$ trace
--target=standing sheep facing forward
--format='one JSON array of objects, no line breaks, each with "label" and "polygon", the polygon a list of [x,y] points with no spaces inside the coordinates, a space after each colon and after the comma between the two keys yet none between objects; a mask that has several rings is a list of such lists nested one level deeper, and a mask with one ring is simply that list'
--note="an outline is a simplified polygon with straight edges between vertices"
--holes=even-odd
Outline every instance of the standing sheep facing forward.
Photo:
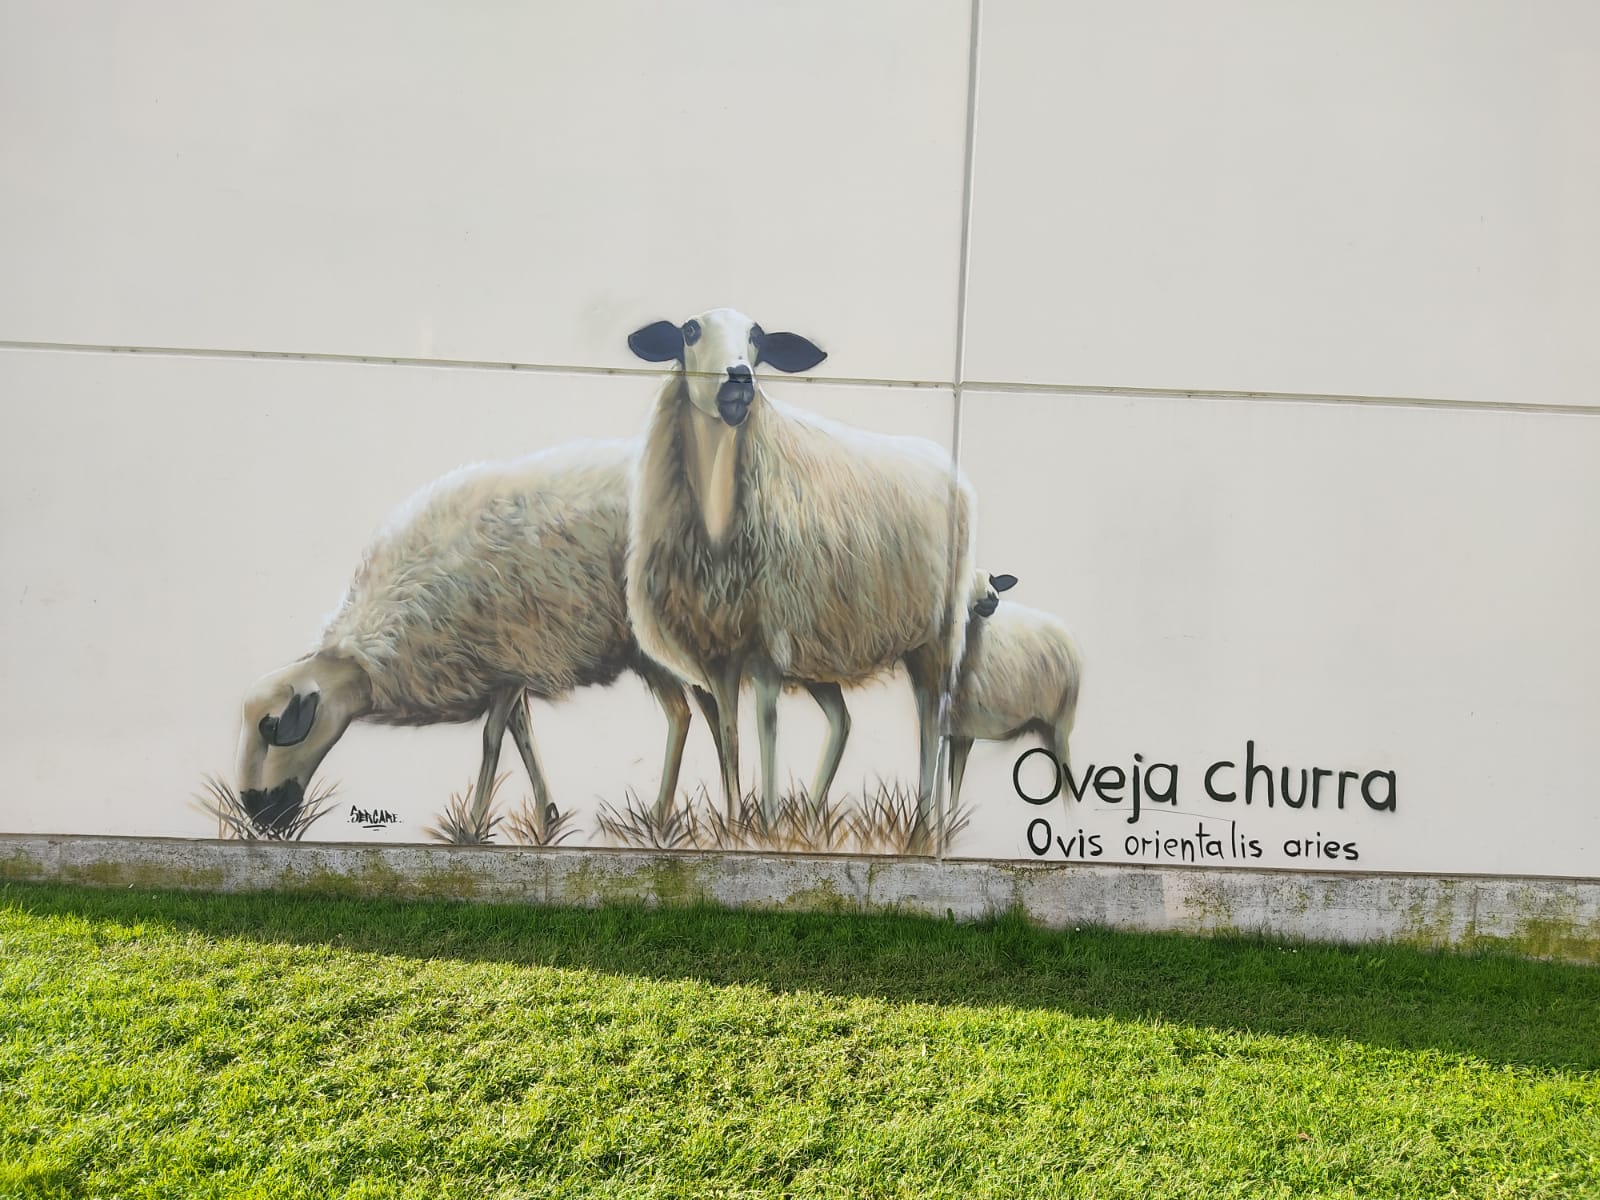
[{"label": "standing sheep facing forward", "polygon": [[625,669],[639,673],[668,715],[668,736],[660,792],[663,802],[674,794],[690,716],[682,687],[672,675],[642,656],[628,624],[623,582],[630,472],[637,442],[580,442],[508,463],[462,467],[425,488],[400,508],[371,544],[315,652],[259,680],[244,701],[237,776],[240,798],[258,826],[282,830],[297,816],[313,772],[353,721],[397,725],[469,722],[484,716],[483,755],[473,797],[472,826],[483,829],[503,737],[509,726],[531,781],[540,812],[549,804],[549,788],[538,761],[523,697],[556,699],[581,686],[611,684]]},{"label": "standing sheep facing forward", "polygon": [[[940,708],[961,657],[967,614],[966,581],[971,578],[972,495],[943,448],[923,439],[877,435],[808,415],[766,398],[753,373],[763,363],[785,372],[806,371],[826,355],[799,334],[765,332],[745,315],[720,308],[681,324],[659,321],[630,335],[629,348],[646,361],[678,363],[660,391],[638,460],[626,571],[630,614],[644,652],[711,694],[719,717],[724,799],[731,814],[739,799],[737,699],[746,671],[755,686],[762,765],[760,800],[769,817],[776,804],[776,704],[784,682],[808,684],[826,711],[843,710],[840,686],[861,683],[902,661],[908,669],[917,706],[920,740],[919,808],[927,814],[937,774]],[[830,780],[845,742],[841,727],[834,724],[817,777]]]},{"label": "standing sheep facing forward", "polygon": [[1030,731],[1042,734],[1061,768],[1069,765],[1069,737],[1074,724],[1082,677],[1082,657],[1075,640],[1060,621],[1046,613],[1009,602],[999,603],[995,592],[1006,590],[1016,582],[1012,576],[990,576],[979,570],[974,585],[965,654],[950,708],[951,752],[949,771],[951,809],[957,806],[967,759],[974,740],[1010,741]]}]

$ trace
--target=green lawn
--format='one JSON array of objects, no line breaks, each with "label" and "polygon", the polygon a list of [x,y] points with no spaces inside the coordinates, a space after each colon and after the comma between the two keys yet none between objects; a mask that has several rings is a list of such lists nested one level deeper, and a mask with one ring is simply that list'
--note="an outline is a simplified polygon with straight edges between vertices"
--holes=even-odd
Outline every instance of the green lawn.
[{"label": "green lawn", "polygon": [[0,889],[0,1196],[907,1196],[1600,1196],[1600,970],[1500,958],[1034,929],[1013,918],[975,927],[918,919],[614,908],[588,911],[250,896],[227,898],[9,885]]}]

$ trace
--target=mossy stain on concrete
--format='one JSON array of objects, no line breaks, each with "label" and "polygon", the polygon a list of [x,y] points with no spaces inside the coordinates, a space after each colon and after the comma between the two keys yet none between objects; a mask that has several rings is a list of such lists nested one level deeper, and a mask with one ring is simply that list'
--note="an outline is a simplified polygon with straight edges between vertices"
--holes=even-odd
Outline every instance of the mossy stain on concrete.
[{"label": "mossy stain on concrete", "polygon": [[58,875],[64,882],[97,887],[128,887],[150,890],[223,890],[227,877],[222,867],[191,867],[148,862],[103,860],[97,862],[63,864]]},{"label": "mossy stain on concrete", "polygon": [[833,879],[824,875],[809,886],[800,888],[789,893],[778,906],[785,911],[839,914],[862,911],[862,907],[854,899],[841,892]]},{"label": "mossy stain on concrete", "polygon": [[1600,913],[1586,919],[1575,896],[1569,893],[1513,896],[1510,934],[1476,931],[1470,943],[1475,948],[1490,948],[1532,958],[1600,964]]},{"label": "mossy stain on concrete", "polygon": [[329,898],[355,898],[375,896],[404,896],[414,894],[412,877],[390,865],[379,852],[361,853],[358,862],[347,869],[319,866],[309,871],[297,870],[293,864],[286,865],[279,875],[278,885],[282,890]]},{"label": "mossy stain on concrete", "polygon": [[581,861],[567,871],[554,874],[551,880],[550,901],[557,904],[600,905],[631,902],[681,907],[703,903],[711,898],[701,864],[680,858],[663,858],[626,865]]},{"label": "mossy stain on concrete", "polygon": [[[483,871],[472,869],[464,863],[454,862],[449,865],[420,873],[412,879],[407,895],[422,898],[464,900],[483,898],[487,892]],[[489,898],[499,898],[490,891]]]},{"label": "mossy stain on concrete", "polygon": [[1461,944],[1463,931],[1471,925],[1470,912],[1466,915],[1461,914],[1461,881],[1452,879],[1436,879],[1407,904],[1402,930],[1395,940],[1424,948],[1435,948]]},{"label": "mossy stain on concrete", "polygon": [[24,850],[15,849],[0,857],[0,879],[16,882],[28,882],[46,879],[50,874],[44,864]]},{"label": "mossy stain on concrete", "polygon": [[1236,922],[1236,907],[1230,896],[1228,883],[1219,881],[1197,882],[1183,893],[1181,902],[1185,915],[1192,921],[1195,928],[1208,932],[1231,931]]}]

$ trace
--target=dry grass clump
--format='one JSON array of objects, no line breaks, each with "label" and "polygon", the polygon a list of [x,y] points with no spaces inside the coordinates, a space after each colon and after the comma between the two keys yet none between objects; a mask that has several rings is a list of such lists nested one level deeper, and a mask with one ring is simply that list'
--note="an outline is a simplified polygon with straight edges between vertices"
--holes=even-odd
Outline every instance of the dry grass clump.
[{"label": "dry grass clump", "polygon": [[621,809],[603,803],[597,822],[601,834],[622,845],[645,848],[790,851],[817,852],[845,849],[848,830],[848,812],[829,800],[816,801],[802,788],[783,796],[770,822],[752,792],[741,798],[738,812],[730,818],[711,797],[704,783],[693,795],[686,794],[664,808],[645,804],[630,790]]},{"label": "dry grass clump", "polygon": [[453,845],[492,845],[501,831],[509,834],[511,843],[544,847],[557,845],[576,832],[572,812],[563,813],[554,803],[547,803],[542,809],[530,798],[525,798],[519,808],[507,814],[496,812],[498,793],[509,777],[508,771],[497,777],[491,787],[488,801],[481,816],[475,819],[472,812],[475,785],[470,782],[462,792],[452,794],[434,825],[424,830],[434,840]]},{"label": "dry grass clump", "polygon": [[288,791],[278,788],[253,812],[231,785],[215,775],[208,774],[203,777],[204,793],[193,796],[194,806],[219,822],[225,837],[243,840],[297,841],[302,839],[310,826],[332,810],[338,784],[322,784],[314,779],[298,806],[291,806]]},{"label": "dry grass clump", "polygon": [[[928,822],[919,815],[915,790],[881,780],[858,797],[817,800],[801,785],[784,794],[769,821],[752,791],[741,798],[738,812],[730,818],[704,785],[664,806],[644,802],[631,789],[620,807],[602,802],[596,820],[600,843],[648,849],[883,854],[920,857],[945,852],[970,822],[970,810],[961,808]],[[498,795],[510,773],[496,777],[482,815],[473,816],[474,783],[453,794],[424,834],[436,842],[453,845],[492,845],[505,834],[511,843],[541,847],[559,846],[579,832],[574,813],[549,802],[542,809],[529,797],[510,814],[497,812]],[[220,822],[226,836],[246,840],[297,841],[332,808],[337,785],[314,782],[296,811],[271,795],[252,812],[232,787],[214,775],[204,777],[205,794],[195,796],[196,807]]]},{"label": "dry grass clump", "polygon": [[475,816],[473,810],[475,785],[471,780],[462,792],[452,794],[437,818],[437,823],[424,829],[425,834],[437,841],[453,845],[484,845],[493,844],[495,832],[503,818],[494,811],[497,794],[510,773],[506,773],[496,778],[491,786],[487,802],[481,815]]},{"label": "dry grass clump", "polygon": [[696,793],[681,796],[664,808],[644,803],[631,790],[620,808],[603,803],[597,820],[599,834],[613,843],[638,848],[830,853],[841,852],[929,855],[945,849],[968,824],[971,816],[965,809],[945,814],[943,821],[925,822],[919,817],[915,791],[879,780],[876,792],[840,802],[813,798],[803,786],[784,794],[769,821],[752,791],[741,798],[738,812],[730,818],[702,784]]},{"label": "dry grass clump", "polygon": [[970,824],[970,810],[965,808],[946,810],[931,820],[924,819],[919,810],[916,791],[901,784],[890,784],[880,779],[877,791],[864,796],[851,821],[851,834],[858,852],[913,856],[924,856],[948,851],[953,841]]},{"label": "dry grass clump", "polygon": [[706,786],[702,784],[697,795],[691,797],[687,795],[665,806],[646,804],[631,788],[627,791],[621,808],[602,801],[597,818],[598,832],[616,844],[630,847],[660,849],[700,849],[712,844],[713,834],[707,822],[713,809]]},{"label": "dry grass clump", "polygon": [[541,808],[532,797],[526,797],[520,808],[507,816],[505,823],[513,841],[521,844],[542,847],[558,845],[577,831],[571,811],[563,813],[553,801],[546,804]]}]

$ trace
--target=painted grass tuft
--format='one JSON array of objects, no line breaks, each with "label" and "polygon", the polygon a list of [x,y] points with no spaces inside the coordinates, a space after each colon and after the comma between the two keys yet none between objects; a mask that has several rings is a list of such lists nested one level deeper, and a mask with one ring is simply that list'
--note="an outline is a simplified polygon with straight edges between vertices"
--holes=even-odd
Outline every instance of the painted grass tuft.
[{"label": "painted grass tuft", "polygon": [[572,812],[563,813],[554,803],[546,804],[541,811],[533,800],[525,797],[520,807],[508,813],[497,812],[498,794],[512,773],[506,771],[493,780],[485,811],[475,816],[473,810],[474,781],[470,781],[462,792],[452,794],[432,825],[423,830],[432,840],[454,845],[493,845],[502,825],[514,843],[544,847],[559,845],[576,831]]},{"label": "painted grass tuft", "polygon": [[462,792],[452,793],[432,825],[424,828],[424,833],[433,840],[452,845],[485,845],[494,843],[496,831],[504,816],[495,811],[496,799],[499,791],[509,774],[501,774],[493,782],[489,790],[488,801],[481,813],[474,813],[475,783],[470,780]]},{"label": "painted grass tuft", "polygon": [[617,907],[586,910],[254,896],[202,896],[13,885],[0,889],[0,1196],[785,1197],[1576,1197],[1600,1195],[1600,970],[1499,957],[1039,929],[1010,916],[978,925],[910,918]]},{"label": "painted grass tuft", "polygon": [[730,818],[703,783],[696,792],[683,794],[665,808],[643,801],[630,790],[620,808],[603,802],[597,817],[597,833],[612,844],[639,848],[782,852],[858,852],[919,856],[932,854],[942,845],[946,850],[971,819],[965,809],[946,814],[942,820],[926,821],[919,815],[915,790],[880,780],[875,791],[868,788],[862,798],[816,799],[801,785],[781,795],[774,816],[768,820],[752,791],[741,798],[738,814]]},{"label": "painted grass tuft", "polygon": [[513,841],[521,844],[543,847],[560,845],[577,831],[573,812],[562,812],[554,802],[547,803],[541,808],[532,797],[525,797],[520,807],[507,815],[505,823]]},{"label": "painted grass tuft", "polygon": [[932,822],[925,820],[919,810],[915,789],[881,782],[877,791],[864,798],[860,811],[851,818],[851,832],[861,852],[903,855],[925,855],[950,849],[959,835],[970,823],[970,810],[959,808],[942,813]]},{"label": "painted grass tuft", "polygon": [[331,811],[338,784],[313,780],[297,810],[287,816],[276,814],[274,819],[262,821],[247,806],[234,788],[216,774],[206,774],[202,780],[203,793],[193,797],[194,806],[207,815],[217,820],[226,837],[245,840],[301,841],[312,825]]}]

